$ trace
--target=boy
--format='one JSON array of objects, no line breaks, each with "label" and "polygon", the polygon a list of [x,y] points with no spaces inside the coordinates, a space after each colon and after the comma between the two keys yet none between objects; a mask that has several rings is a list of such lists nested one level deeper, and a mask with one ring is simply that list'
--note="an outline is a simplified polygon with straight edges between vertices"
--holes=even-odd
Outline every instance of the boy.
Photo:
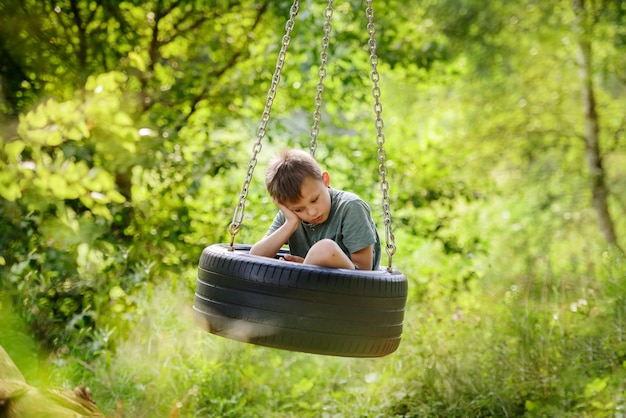
[{"label": "boy", "polygon": [[284,260],[333,268],[372,270],[378,269],[381,252],[379,237],[368,205],[354,194],[330,188],[330,177],[328,172],[323,172],[314,158],[304,151],[287,149],[274,158],[269,164],[266,175],[266,188],[280,211],[276,216],[266,236],[250,249],[250,254],[274,258],[285,242],[289,244],[290,254],[284,256]]}]

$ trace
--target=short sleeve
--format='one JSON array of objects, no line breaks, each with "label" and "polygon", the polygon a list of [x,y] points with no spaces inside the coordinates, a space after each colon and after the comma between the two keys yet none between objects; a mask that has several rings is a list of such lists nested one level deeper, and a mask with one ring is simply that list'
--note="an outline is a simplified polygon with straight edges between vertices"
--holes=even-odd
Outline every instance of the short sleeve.
[{"label": "short sleeve", "polygon": [[377,233],[371,215],[369,207],[366,203],[360,200],[354,200],[346,203],[342,216],[341,240],[350,253],[356,252],[370,245],[375,245],[377,242]]},{"label": "short sleeve", "polygon": [[271,234],[277,230],[281,226],[285,223],[286,219],[282,213],[282,212],[278,211],[272,222],[268,231],[266,234],[266,236]]}]

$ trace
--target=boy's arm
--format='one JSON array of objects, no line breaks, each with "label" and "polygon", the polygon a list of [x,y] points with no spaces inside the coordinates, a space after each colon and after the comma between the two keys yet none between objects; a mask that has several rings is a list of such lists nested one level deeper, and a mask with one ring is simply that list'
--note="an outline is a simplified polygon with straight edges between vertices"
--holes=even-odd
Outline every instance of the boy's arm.
[{"label": "boy's arm", "polygon": [[351,260],[356,267],[361,270],[371,270],[373,262],[373,245],[370,245],[358,251],[350,254]]},{"label": "boy's arm", "polygon": [[289,210],[281,204],[278,205],[285,218],[285,222],[276,230],[262,239],[252,246],[249,253],[253,255],[257,255],[267,257],[275,257],[281,248],[299,227],[300,221],[299,217],[293,212]]},{"label": "boy's arm", "polygon": [[298,224],[293,225],[288,222],[286,222],[270,235],[267,235],[257,243],[253,245],[249,252],[250,254],[268,257],[275,257],[283,245],[296,230],[298,226]]}]

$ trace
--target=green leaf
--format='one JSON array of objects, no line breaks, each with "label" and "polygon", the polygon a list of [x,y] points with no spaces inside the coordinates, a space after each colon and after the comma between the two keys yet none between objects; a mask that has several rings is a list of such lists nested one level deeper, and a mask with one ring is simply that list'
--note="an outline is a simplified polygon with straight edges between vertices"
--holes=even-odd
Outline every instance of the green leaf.
[{"label": "green leaf", "polygon": [[83,184],[89,189],[94,191],[103,192],[113,189],[114,185],[114,180],[110,173],[102,169],[96,168],[92,168],[88,173],[87,177],[83,178]]},{"label": "green leaf", "polygon": [[597,378],[591,382],[586,385],[584,393],[586,398],[590,398],[595,396],[606,388],[608,384],[608,377],[603,379]]},{"label": "green leaf", "polygon": [[6,171],[0,171],[0,197],[12,202],[22,197],[21,190],[16,177],[14,173]]},{"label": "green leaf", "polygon": [[145,72],[146,68],[146,65],[144,60],[139,53],[135,52],[136,51],[131,51],[128,55],[128,57],[130,61],[130,65],[136,68],[141,72]]},{"label": "green leaf", "polygon": [[115,286],[109,291],[109,295],[112,300],[116,300],[122,298],[126,296],[126,294],[122,288],[118,286]]},{"label": "green leaf", "polygon": [[86,195],[81,195],[79,198],[79,199],[83,205],[90,209],[95,205],[94,201],[90,196]]},{"label": "green leaf", "polygon": [[120,203],[124,203],[127,199],[121,194],[115,190],[111,190],[107,192],[107,196],[109,197],[112,202],[120,204]]},{"label": "green leaf", "polygon": [[530,400],[526,400],[525,403],[525,407],[526,411],[531,412],[536,409],[537,409],[538,404]]},{"label": "green leaf", "polygon": [[52,173],[47,177],[47,181],[48,187],[51,191],[53,195],[61,199],[65,199],[67,192],[67,182],[63,177],[56,173]]},{"label": "green leaf", "polygon": [[108,208],[105,206],[97,204],[95,206],[92,202],[92,205],[91,210],[93,214],[97,216],[101,216],[106,219],[110,221],[114,219],[113,218]]},{"label": "green leaf", "polygon": [[4,151],[9,161],[17,161],[19,156],[20,156],[25,147],[25,143],[21,140],[16,140],[6,144],[4,147]]},{"label": "green leaf", "polygon": [[80,123],[72,127],[66,131],[65,135],[67,139],[72,140],[79,141],[85,138],[89,137],[89,131],[85,123]]},{"label": "green leaf", "polygon": [[66,160],[63,164],[64,174],[65,178],[68,183],[78,183],[88,174],[89,168],[86,162],[82,161],[75,163],[70,160]]}]

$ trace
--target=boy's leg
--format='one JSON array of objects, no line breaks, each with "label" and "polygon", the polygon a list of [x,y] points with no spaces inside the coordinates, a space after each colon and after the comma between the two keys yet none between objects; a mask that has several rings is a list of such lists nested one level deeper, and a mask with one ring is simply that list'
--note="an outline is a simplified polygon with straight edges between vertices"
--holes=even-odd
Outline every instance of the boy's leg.
[{"label": "boy's leg", "polygon": [[346,256],[337,243],[329,239],[323,239],[314,244],[309,251],[304,261],[304,264],[310,264],[325,267],[335,268],[354,269],[354,265],[348,256]]}]

